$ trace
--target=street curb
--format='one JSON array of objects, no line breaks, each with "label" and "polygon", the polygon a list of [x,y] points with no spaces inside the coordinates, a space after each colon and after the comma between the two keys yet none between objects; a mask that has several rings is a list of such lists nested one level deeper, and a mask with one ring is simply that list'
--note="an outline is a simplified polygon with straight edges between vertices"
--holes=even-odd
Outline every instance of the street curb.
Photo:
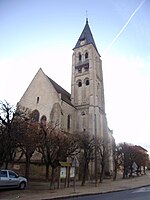
[{"label": "street curb", "polygon": [[48,198],[40,199],[43,200],[57,200],[55,199],[59,200],[68,199],[76,197],[92,196],[93,194],[93,196],[96,195],[109,193],[118,192],[129,190],[138,189],[138,188],[150,186],[150,184],[146,184],[148,185],[143,185],[131,188],[121,189],[116,190],[112,191],[102,192],[93,193],[79,194],[73,194],[73,192],[71,196],[69,195],[57,197]]}]

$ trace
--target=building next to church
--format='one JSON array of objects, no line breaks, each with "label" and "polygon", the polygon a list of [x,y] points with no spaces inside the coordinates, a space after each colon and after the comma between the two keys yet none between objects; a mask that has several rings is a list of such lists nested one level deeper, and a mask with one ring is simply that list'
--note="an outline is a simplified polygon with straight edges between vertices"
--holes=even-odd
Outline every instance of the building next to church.
[{"label": "building next to church", "polygon": [[89,26],[88,19],[86,19],[86,23],[84,28],[73,50],[72,61],[72,69],[71,90],[71,94],[69,93],[44,73],[42,69],[40,68],[31,82],[18,104],[19,110],[33,112],[38,121],[43,120],[43,119],[48,122],[50,121],[59,125],[64,130],[71,133],[76,132],[81,132],[85,131],[97,137],[108,140],[107,145],[111,150],[111,154],[108,159],[108,164],[110,172],[113,170],[112,147],[114,140],[112,135],[112,131],[108,128],[105,110],[104,87],[103,81],[102,62],[101,57],[96,46],[94,39]]}]

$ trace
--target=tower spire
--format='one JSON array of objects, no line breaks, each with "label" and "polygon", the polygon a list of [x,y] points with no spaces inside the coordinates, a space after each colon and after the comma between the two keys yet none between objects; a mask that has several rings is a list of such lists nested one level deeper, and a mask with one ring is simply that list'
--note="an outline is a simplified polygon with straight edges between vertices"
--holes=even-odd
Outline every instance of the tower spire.
[{"label": "tower spire", "polygon": [[[77,48],[80,48],[81,46],[81,42],[83,47],[83,42],[81,41],[84,41],[84,45],[92,44],[98,53],[98,50],[97,50],[95,42],[91,31],[88,23],[88,19],[86,15],[86,23],[84,28],[75,46],[73,49],[73,50]],[[87,13],[86,14],[87,16]]]},{"label": "tower spire", "polygon": [[86,25],[88,22],[88,11],[86,9]]}]

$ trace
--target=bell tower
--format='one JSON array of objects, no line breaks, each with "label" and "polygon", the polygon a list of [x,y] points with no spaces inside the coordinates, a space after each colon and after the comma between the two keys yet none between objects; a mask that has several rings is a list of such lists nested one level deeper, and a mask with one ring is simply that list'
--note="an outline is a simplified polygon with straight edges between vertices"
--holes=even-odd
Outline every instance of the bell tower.
[{"label": "bell tower", "polygon": [[72,61],[72,71],[71,94],[71,100],[76,109],[75,118],[75,130],[80,132],[84,131],[103,137],[107,126],[105,112],[104,89],[103,84],[102,61],[100,55],[98,51],[91,31],[89,26],[88,19],[86,19],[86,23],[84,28],[73,50]]}]

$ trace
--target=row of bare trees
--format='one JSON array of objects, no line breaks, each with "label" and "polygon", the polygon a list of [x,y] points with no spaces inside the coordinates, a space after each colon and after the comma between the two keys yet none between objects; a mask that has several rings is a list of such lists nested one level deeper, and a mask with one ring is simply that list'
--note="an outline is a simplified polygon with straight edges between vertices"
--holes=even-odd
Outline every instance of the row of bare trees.
[{"label": "row of bare trees", "polygon": [[[114,166],[113,179],[115,180],[117,176],[118,169],[123,168],[123,177],[124,179],[129,169],[132,176],[132,166],[134,162],[137,164],[139,170],[141,166],[146,166],[146,163],[148,160],[147,154],[140,151],[132,145],[125,143],[114,145],[113,149],[108,149],[107,141],[101,139],[97,137],[95,138],[93,135],[86,132],[70,134],[61,130],[61,129],[56,126],[52,126],[52,123],[47,124],[41,121],[40,123],[34,120],[31,114],[26,115],[26,114],[14,109],[9,103],[5,101],[0,103],[0,169],[3,165],[3,167],[7,168],[9,162],[19,161],[23,158],[26,164],[25,171],[25,176],[29,179],[29,173],[30,169],[31,159],[36,151],[40,154],[41,162],[45,164],[45,174],[46,180],[51,180],[51,187],[53,187],[55,174],[55,169],[60,165],[60,161],[67,161],[68,158],[72,158],[76,155],[79,159],[80,167],[82,172],[81,174],[82,186],[84,186],[86,181],[89,176],[89,165],[93,163],[94,165],[97,159],[97,167],[95,175],[95,182],[98,178],[102,183],[106,170],[106,166],[108,162],[110,155],[110,151],[113,150]],[[49,169],[51,166],[51,178]]]},{"label": "row of bare trees", "polygon": [[[95,147],[95,138],[90,134],[86,132],[70,134],[61,130],[56,126],[52,126],[52,123],[46,124],[41,121],[40,123],[36,121],[32,118],[32,114],[27,115],[19,111],[15,111],[13,107],[6,101],[1,103],[0,108],[1,112],[0,117],[0,169],[3,165],[6,169],[9,162],[20,161],[22,158],[25,159],[26,166],[25,171],[25,176],[29,179],[29,174],[31,159],[35,152],[38,152],[41,158],[41,162],[45,164],[46,172],[46,179],[49,180],[49,167],[51,167],[51,183],[53,184],[55,174],[55,170],[59,165],[59,161],[67,161],[67,158],[71,158],[76,155],[80,161],[80,167],[82,164],[82,175],[81,177],[83,186],[89,175],[89,163],[93,162],[95,154],[94,155]],[[103,163],[104,150],[104,144],[101,139],[97,144],[97,157],[101,159],[101,163]],[[104,173],[104,170],[101,171]]]}]

